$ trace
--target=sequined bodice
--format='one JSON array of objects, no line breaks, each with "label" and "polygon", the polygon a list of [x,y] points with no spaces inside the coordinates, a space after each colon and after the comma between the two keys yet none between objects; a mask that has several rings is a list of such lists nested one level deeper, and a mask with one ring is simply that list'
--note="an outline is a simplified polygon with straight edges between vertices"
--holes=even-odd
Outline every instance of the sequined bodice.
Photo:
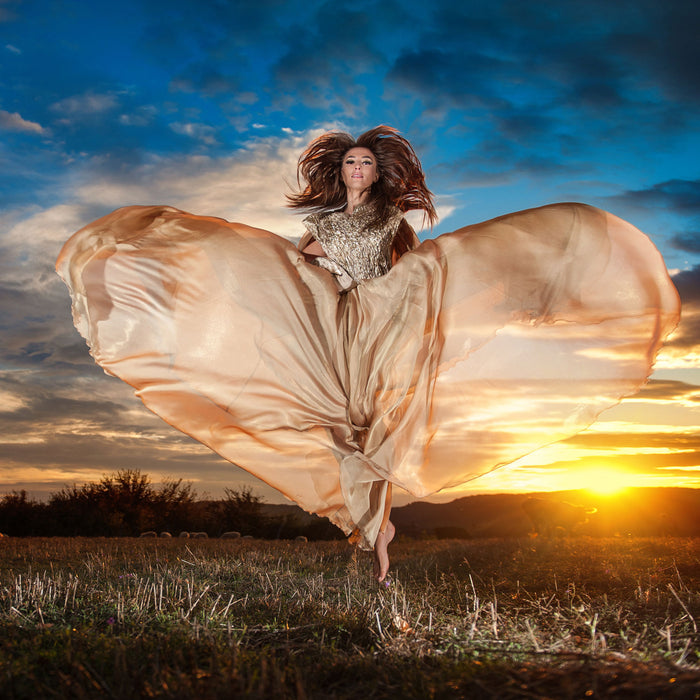
[{"label": "sequined bodice", "polygon": [[313,214],[303,219],[307,229],[320,244],[328,257],[347,271],[350,276],[357,282],[386,274],[391,267],[391,246],[403,216],[399,208],[394,208],[389,216],[378,224],[373,224],[374,212],[371,205],[358,206],[350,215],[340,212],[333,212],[329,214]]}]

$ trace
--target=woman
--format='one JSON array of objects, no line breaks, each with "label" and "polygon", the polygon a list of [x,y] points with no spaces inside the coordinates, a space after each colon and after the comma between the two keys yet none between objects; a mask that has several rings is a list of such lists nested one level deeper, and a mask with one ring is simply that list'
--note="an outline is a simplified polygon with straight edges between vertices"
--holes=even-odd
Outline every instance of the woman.
[{"label": "woman", "polygon": [[[390,127],[380,126],[363,134],[355,141],[350,135],[340,132],[329,132],[316,139],[300,157],[297,182],[306,181],[303,192],[289,197],[291,207],[318,212],[306,218],[307,233],[299,243],[306,260],[332,272],[341,291],[349,291],[364,281],[386,274],[399,257],[419,244],[415,233],[402,216],[402,212],[421,208],[431,225],[437,217],[420,163],[410,143]],[[378,581],[384,580],[389,568],[388,545],[394,537],[395,529],[389,519],[391,508],[391,482],[387,482],[384,511],[374,545],[374,574]],[[356,441],[363,447],[368,425],[353,424],[357,430]]]},{"label": "woman", "polygon": [[331,132],[313,142],[299,160],[304,189],[289,199],[292,206],[311,212],[300,250],[270,232],[162,207],[125,207],[91,224],[70,238],[56,266],[72,292],[74,321],[102,368],[133,385],[143,402],[162,418],[270,484],[309,511],[328,517],[364,549],[375,549],[374,575],[381,582],[389,569],[391,484],[420,497],[460,484],[587,427],[599,413],[644,384],[661,343],[677,322],[679,301],[657,250],[639,230],[610,214],[579,204],[558,204],[500,217],[419,243],[401,213],[419,208],[431,224],[437,218],[419,163],[409,143],[389,127],[378,127],[357,138]]}]

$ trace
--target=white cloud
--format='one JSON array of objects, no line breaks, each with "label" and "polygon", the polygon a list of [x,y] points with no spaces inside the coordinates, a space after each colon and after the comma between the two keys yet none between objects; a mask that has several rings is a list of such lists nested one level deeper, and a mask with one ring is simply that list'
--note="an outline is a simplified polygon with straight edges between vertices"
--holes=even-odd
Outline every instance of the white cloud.
[{"label": "white cloud", "polygon": [[28,401],[22,396],[0,389],[0,413],[9,413],[17,411],[24,408],[28,405]]},{"label": "white cloud", "polygon": [[119,116],[119,122],[126,126],[145,126],[153,121],[157,114],[157,109],[151,105],[142,105],[135,110],[129,113],[124,113]]},{"label": "white cloud", "polygon": [[[26,289],[42,289],[54,280],[53,263],[63,243],[76,231],[94,219],[122,206],[137,204],[166,204],[197,214],[219,217],[272,231],[293,240],[303,233],[302,217],[286,207],[285,194],[296,188],[296,167],[298,156],[310,140],[323,132],[319,129],[301,133],[287,131],[280,136],[251,139],[244,147],[223,158],[195,155],[168,158],[154,157],[147,163],[134,168],[126,179],[109,171],[95,172],[94,168],[76,169],[64,203],[27,215],[6,216],[1,240],[0,273],[6,282],[21,285]],[[439,212],[445,217],[452,209],[447,197]],[[410,217],[418,229],[421,217],[419,213]]]},{"label": "white cloud", "polygon": [[213,145],[217,143],[216,134],[216,130],[212,127],[208,125],[199,123],[189,123],[175,122],[170,124],[170,128],[177,134],[184,135],[198,140],[207,145]]},{"label": "white cloud", "polygon": [[0,242],[0,276],[5,284],[11,284],[25,291],[32,290],[43,290],[47,284],[55,286],[55,274],[53,274],[53,264],[62,245],[72,233],[85,224],[84,207],[74,204],[63,204],[43,210],[19,221],[7,229]]},{"label": "white cloud", "polygon": [[91,221],[121,206],[135,204],[167,204],[196,214],[215,216],[272,231],[293,240],[303,233],[301,217],[285,207],[285,195],[296,183],[296,164],[299,153],[318,132],[254,139],[228,157],[215,159],[205,156],[158,158],[131,170],[128,180],[112,174],[109,170],[99,173],[92,168],[74,172],[64,203],[45,209],[28,213],[6,212],[0,235],[0,277],[15,288],[46,294],[59,301],[62,290],[53,271],[53,264],[63,244],[75,232]]},{"label": "white cloud", "polygon": [[317,132],[301,135],[253,139],[241,149],[224,158],[214,158],[198,155],[156,158],[132,171],[128,180],[112,178],[108,175],[97,177],[93,174],[83,178],[83,183],[76,186],[73,194],[79,204],[98,208],[105,213],[111,209],[128,204],[168,204],[197,214],[216,216],[262,228],[293,238],[301,234],[303,230],[300,217],[285,207],[284,195],[296,187],[296,164],[300,152]]},{"label": "white cloud", "polygon": [[46,130],[39,124],[25,119],[17,112],[11,113],[0,109],[0,129],[4,129],[10,131],[14,131],[41,134],[44,134]]},{"label": "white cloud", "polygon": [[51,110],[64,114],[74,115],[103,113],[112,109],[117,106],[118,102],[116,96],[110,93],[102,94],[86,93],[82,95],[77,95],[65,98],[51,105]]},{"label": "white cloud", "polygon": [[10,52],[18,55],[22,53],[22,51],[18,48],[13,45],[9,44],[5,44],[5,49]]}]

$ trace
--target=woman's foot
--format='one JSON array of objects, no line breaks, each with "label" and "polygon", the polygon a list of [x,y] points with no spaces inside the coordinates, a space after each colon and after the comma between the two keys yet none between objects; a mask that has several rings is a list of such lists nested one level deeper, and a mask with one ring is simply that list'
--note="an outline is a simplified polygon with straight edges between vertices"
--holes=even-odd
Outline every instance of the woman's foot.
[{"label": "woman's foot", "polygon": [[375,578],[378,582],[382,582],[385,578],[389,569],[388,544],[393,540],[395,533],[395,527],[389,520],[384,531],[380,531],[377,537],[374,548],[374,560],[373,573]]}]

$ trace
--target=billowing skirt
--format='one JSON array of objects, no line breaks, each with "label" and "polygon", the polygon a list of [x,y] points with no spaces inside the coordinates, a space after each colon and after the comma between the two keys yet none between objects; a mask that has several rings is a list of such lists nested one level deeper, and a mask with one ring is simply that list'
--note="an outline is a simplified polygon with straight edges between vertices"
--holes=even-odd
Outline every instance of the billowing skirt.
[{"label": "billowing skirt", "polygon": [[107,371],[132,385],[145,405],[163,419],[277,489],[307,510],[329,518],[347,533],[357,532],[361,546],[372,547],[382,518],[388,481],[419,497],[465,482],[587,427],[601,411],[637,390],[647,379],[660,344],[678,321],[679,300],[658,251],[642,232],[608,213],[580,204],[558,204],[508,215],[444,234],[405,254],[387,275],[364,282],[349,292],[341,294],[329,272],[307,263],[292,243],[268,231],[160,206],[126,206],[78,231],[64,246],[56,266],[72,294],[74,323],[88,343],[94,359]]}]

